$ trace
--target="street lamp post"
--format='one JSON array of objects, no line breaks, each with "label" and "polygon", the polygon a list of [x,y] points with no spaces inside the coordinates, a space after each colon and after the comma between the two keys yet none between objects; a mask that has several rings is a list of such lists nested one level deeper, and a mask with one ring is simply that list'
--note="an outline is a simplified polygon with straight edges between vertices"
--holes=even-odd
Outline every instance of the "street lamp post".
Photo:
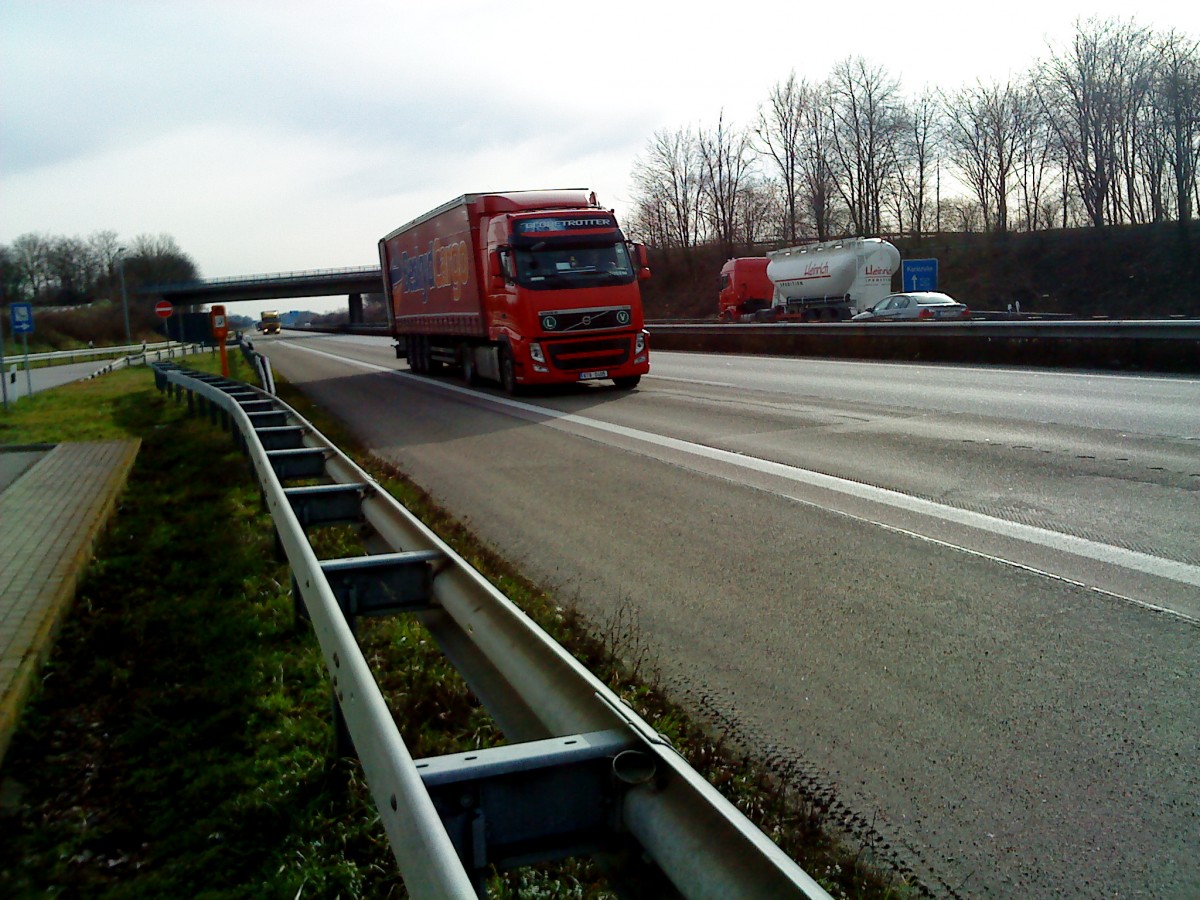
[{"label": "street lamp post", "polygon": [[125,328],[126,346],[131,345],[131,334],[130,327],[127,295],[124,274],[125,248],[119,248],[118,253],[118,267]]}]

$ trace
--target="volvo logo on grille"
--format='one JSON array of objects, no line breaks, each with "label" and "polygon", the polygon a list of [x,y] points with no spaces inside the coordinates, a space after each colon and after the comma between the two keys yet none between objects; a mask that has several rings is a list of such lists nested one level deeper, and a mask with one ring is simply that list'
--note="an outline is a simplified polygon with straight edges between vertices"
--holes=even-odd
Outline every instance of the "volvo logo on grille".
[{"label": "volvo logo on grille", "polygon": [[622,325],[628,324],[630,320],[630,313],[626,310],[619,310],[617,313],[617,321]]},{"label": "volvo logo on grille", "polygon": [[557,326],[557,321],[555,317],[551,316],[547,316],[542,319],[542,324],[545,331],[553,331]]}]

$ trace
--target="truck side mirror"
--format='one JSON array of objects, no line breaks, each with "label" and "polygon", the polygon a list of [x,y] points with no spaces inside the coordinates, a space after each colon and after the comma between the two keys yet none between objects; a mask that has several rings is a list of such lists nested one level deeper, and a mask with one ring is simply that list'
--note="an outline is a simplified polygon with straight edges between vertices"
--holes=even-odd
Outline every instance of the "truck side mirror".
[{"label": "truck side mirror", "polygon": [[643,281],[648,280],[651,276],[649,265],[648,251],[645,245],[639,243],[634,245],[638,268],[638,280]]},{"label": "truck side mirror", "polygon": [[489,270],[490,288],[493,292],[503,290],[505,281],[503,267],[499,250],[492,250],[489,254]]}]

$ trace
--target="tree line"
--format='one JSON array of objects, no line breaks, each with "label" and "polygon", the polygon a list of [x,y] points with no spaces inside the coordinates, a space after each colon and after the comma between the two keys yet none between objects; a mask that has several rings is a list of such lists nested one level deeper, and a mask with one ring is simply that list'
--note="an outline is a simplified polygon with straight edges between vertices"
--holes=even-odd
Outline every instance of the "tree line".
[{"label": "tree line", "polygon": [[942,231],[997,232],[1176,221],[1186,229],[1200,201],[1200,40],[1175,31],[1157,32],[1127,20],[1077,20],[1073,36],[1015,79],[976,83],[951,91],[931,89],[909,98],[886,68],[859,57],[846,58],[820,83],[791,76],[773,86],[752,123],[736,126],[719,113],[715,126],[659,130],[633,164],[634,203],[625,225],[643,241],[665,249],[717,244],[731,257],[738,246],[823,240],[846,235],[923,234]]},{"label": "tree line", "polygon": [[172,236],[143,234],[123,244],[114,230],[100,230],[86,237],[71,237],[32,233],[20,235],[7,245],[0,245],[0,289],[4,303],[29,302],[39,306],[77,306],[102,298],[119,302],[123,277],[128,298],[132,301],[141,285],[198,279],[198,270],[192,259],[182,251]]}]

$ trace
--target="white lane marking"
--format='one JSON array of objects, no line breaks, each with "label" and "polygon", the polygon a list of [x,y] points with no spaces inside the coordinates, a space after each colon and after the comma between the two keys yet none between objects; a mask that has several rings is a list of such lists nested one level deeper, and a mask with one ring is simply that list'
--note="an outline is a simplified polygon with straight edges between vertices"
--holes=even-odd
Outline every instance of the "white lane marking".
[{"label": "white lane marking", "polygon": [[[421,378],[419,382],[446,391],[473,397],[485,397],[491,402],[541,416],[617,435],[672,450],[721,462],[905,511],[912,512],[1081,557],[1200,588],[1200,567],[1070,535],[941,504],[888,489],[775,462],[534,405],[513,399],[478,392],[453,384]],[[341,362],[407,378],[416,378],[406,372],[346,358],[307,347],[295,348],[330,357]]]},{"label": "white lane marking", "polygon": [[658,375],[647,376],[659,381],[670,381],[709,386],[732,388],[738,388],[736,384],[727,382],[709,381],[687,378]]}]

